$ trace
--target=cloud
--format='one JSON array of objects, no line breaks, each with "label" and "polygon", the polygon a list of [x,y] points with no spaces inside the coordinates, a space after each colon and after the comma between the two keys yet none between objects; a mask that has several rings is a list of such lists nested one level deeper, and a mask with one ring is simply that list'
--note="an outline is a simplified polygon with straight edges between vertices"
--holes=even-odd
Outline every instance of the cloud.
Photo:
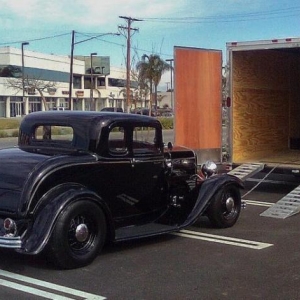
[{"label": "cloud", "polygon": [[[203,0],[151,0],[110,0],[105,2],[97,0],[53,0],[49,1],[33,0],[1,0],[0,24],[2,29],[8,29],[16,32],[23,29],[23,33],[29,30],[37,32],[42,30],[53,31],[80,30],[84,31],[101,32],[116,31],[117,26],[124,23],[118,16],[127,16],[135,18],[159,18],[170,17],[174,18],[183,17],[202,17],[221,14],[228,12],[249,11],[258,7],[262,0],[227,0],[225,5],[220,5],[219,1]],[[150,28],[154,23],[146,24],[142,26]]]},{"label": "cloud", "polygon": [[173,0],[154,0],[150,1],[146,0],[111,0],[104,3],[98,0],[54,0],[50,1],[30,0],[1,0],[2,8],[1,14],[2,20],[2,26],[11,28],[12,24],[16,20],[21,23],[23,28],[36,25],[36,26],[53,25],[61,24],[75,28],[81,27],[86,28],[94,26],[100,26],[105,24],[106,28],[115,27],[119,16],[121,15],[135,17],[140,16],[147,17],[162,16],[166,14],[177,13],[186,1],[180,0],[175,1]]}]

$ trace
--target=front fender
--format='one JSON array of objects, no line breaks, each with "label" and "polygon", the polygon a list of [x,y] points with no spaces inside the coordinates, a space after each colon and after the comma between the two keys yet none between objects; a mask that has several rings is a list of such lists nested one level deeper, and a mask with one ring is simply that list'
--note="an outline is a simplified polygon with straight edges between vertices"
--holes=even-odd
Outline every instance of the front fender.
[{"label": "front fender", "polygon": [[227,174],[220,175],[216,175],[211,177],[207,179],[203,182],[199,191],[197,199],[193,209],[186,220],[182,225],[181,228],[186,227],[192,224],[196,221],[199,216],[203,215],[203,214],[209,205],[214,195],[221,187],[232,184],[238,187],[243,189],[244,185],[242,181],[238,178],[234,176]]},{"label": "front fender", "polygon": [[58,216],[61,212],[70,202],[74,202],[84,198],[104,205],[98,195],[82,186],[75,183],[73,184],[64,184],[54,190],[49,192],[41,200],[43,204],[39,206],[34,213],[34,221],[22,239],[22,249],[17,251],[29,254],[38,254],[44,249],[50,237]]}]

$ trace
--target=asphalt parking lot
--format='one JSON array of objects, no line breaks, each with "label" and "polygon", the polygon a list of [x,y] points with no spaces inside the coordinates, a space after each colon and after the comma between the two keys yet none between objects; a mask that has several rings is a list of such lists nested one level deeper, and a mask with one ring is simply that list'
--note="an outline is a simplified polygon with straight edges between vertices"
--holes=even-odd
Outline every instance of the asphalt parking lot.
[{"label": "asphalt parking lot", "polygon": [[212,228],[204,216],[195,225],[182,232],[141,240],[106,246],[104,250],[90,266],[81,269],[65,271],[56,270],[42,256],[38,257],[24,256],[1,249],[0,272],[0,299],[147,299],[300,299],[299,285],[300,281],[299,269],[300,263],[299,243],[300,223],[300,213],[283,220],[259,216],[262,212],[279,199],[288,191],[292,189],[294,185],[266,184],[246,196],[250,204],[243,210],[237,225],[231,228],[220,230]]},{"label": "asphalt parking lot", "polygon": [[278,219],[260,216],[271,204],[276,202],[300,183],[298,179],[281,182],[275,178],[260,185],[252,191],[257,181],[248,181],[243,192],[247,207],[243,209],[239,221],[234,227],[220,230],[211,227],[205,216],[188,229],[178,233],[112,245],[106,245],[103,251],[91,265],[81,269],[63,271],[54,269],[44,256],[35,257],[22,255],[6,250],[0,250],[0,299],[133,299],[141,300],[156,299],[275,299],[300,299],[299,285],[300,281],[299,269],[300,265],[299,239],[300,233],[300,213],[285,219]]}]

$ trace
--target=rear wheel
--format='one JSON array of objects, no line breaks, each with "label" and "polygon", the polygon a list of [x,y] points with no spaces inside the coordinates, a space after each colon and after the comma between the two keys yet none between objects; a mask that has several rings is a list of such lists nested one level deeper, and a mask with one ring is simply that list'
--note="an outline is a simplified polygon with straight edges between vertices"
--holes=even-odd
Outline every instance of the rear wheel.
[{"label": "rear wheel", "polygon": [[240,213],[241,207],[241,201],[240,190],[234,185],[229,185],[221,188],[214,196],[208,208],[207,213],[208,217],[213,225],[220,228],[225,228],[230,227],[234,225],[238,219]]},{"label": "rear wheel", "polygon": [[60,214],[53,231],[48,246],[51,258],[57,266],[64,269],[68,269],[82,267],[92,262],[98,254],[102,248],[105,240],[106,232],[106,226],[104,212],[94,203],[82,200],[73,203],[67,206]]}]

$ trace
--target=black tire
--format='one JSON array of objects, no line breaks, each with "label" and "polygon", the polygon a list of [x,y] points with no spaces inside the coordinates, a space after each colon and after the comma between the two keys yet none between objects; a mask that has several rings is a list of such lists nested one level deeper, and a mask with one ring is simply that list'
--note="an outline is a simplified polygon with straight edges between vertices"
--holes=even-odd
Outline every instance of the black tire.
[{"label": "black tire", "polygon": [[48,253],[53,261],[59,268],[66,269],[76,268],[85,266],[91,263],[99,253],[104,244],[106,236],[106,225],[104,213],[95,203],[87,201],[81,200],[69,205],[61,212],[56,223],[48,244]]},{"label": "black tire", "polygon": [[241,199],[240,192],[239,188],[234,185],[229,185],[221,188],[213,197],[207,211],[207,215],[209,219],[213,226],[220,228],[226,228],[231,227],[235,224],[239,217],[241,208]]}]

